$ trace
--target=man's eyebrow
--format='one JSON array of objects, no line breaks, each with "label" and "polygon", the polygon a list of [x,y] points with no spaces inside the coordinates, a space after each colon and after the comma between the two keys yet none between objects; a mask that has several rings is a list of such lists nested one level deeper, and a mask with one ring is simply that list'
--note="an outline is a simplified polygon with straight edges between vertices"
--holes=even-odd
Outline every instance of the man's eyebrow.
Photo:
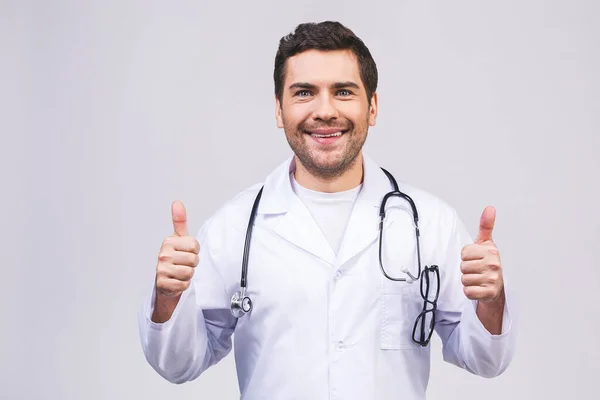
[{"label": "man's eyebrow", "polygon": [[292,84],[289,87],[290,90],[295,89],[315,89],[316,87],[316,85],[305,82],[296,82]]},{"label": "man's eyebrow", "polygon": [[359,89],[359,85],[354,82],[350,81],[346,81],[344,82],[336,82],[332,87],[336,89],[346,88],[351,87],[349,88]]},{"label": "man's eyebrow", "polygon": [[[337,82],[331,85],[332,88],[337,89],[345,88],[349,88],[360,89],[359,85],[354,82],[350,81],[343,81],[341,82]],[[311,89],[313,90],[317,88],[317,86],[313,84],[306,82],[295,82],[289,86],[289,90],[296,89]]]}]

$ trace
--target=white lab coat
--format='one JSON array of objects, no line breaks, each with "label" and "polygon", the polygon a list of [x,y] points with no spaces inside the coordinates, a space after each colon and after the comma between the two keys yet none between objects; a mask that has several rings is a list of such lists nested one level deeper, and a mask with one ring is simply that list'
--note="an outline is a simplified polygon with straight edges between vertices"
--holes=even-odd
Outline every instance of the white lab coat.
[{"label": "white lab coat", "polygon": [[[176,384],[194,379],[229,353],[235,340],[234,350],[241,398],[246,400],[263,399],[359,400],[370,399],[424,399],[429,376],[430,347],[422,348],[411,339],[414,322],[423,305],[418,282],[412,284],[389,281],[380,271],[378,253],[379,208],[382,198],[391,188],[389,180],[374,162],[365,154],[363,187],[356,201],[339,254],[335,255],[308,210],[292,191],[289,174],[295,165],[292,156],[267,177],[254,228],[248,268],[248,292],[255,305],[251,313],[237,320],[230,314],[230,298],[239,287],[243,252],[248,219],[255,197],[262,184],[253,185],[222,206],[202,227],[198,237],[201,246],[200,259],[190,288],[184,292],[171,319],[161,325],[151,321],[154,290],[138,316],[141,341],[147,361],[161,376]],[[437,197],[399,181],[400,189],[412,197],[417,206],[420,218],[422,265],[438,264],[442,283],[438,304],[436,331],[443,343],[443,354],[446,361],[484,377],[492,377],[504,372],[513,356],[515,332],[509,311],[510,295],[504,313],[502,335],[490,335],[475,315],[475,303],[465,297],[461,283],[460,256],[462,247],[472,241],[453,208]],[[385,226],[384,266],[389,274],[401,276],[400,268],[404,265],[416,272],[414,229],[408,203],[391,200]]]}]

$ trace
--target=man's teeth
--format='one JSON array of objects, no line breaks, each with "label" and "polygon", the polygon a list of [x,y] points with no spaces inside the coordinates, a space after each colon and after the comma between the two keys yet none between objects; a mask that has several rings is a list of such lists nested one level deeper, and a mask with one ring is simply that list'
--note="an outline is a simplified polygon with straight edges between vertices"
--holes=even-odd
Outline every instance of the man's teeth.
[{"label": "man's teeth", "polygon": [[312,133],[311,136],[319,138],[324,138],[341,136],[342,134],[341,130],[340,132],[329,134],[318,134]]}]

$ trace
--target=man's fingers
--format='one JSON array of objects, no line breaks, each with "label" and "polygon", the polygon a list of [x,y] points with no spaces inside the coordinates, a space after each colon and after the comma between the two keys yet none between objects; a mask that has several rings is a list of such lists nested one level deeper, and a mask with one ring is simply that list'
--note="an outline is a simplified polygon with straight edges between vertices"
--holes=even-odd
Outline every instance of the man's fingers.
[{"label": "man's fingers", "polygon": [[199,260],[198,254],[187,252],[176,251],[172,254],[171,263],[177,265],[181,265],[191,267],[197,267]]},{"label": "man's fingers", "polygon": [[168,296],[171,296],[175,294],[179,294],[186,290],[191,284],[191,279],[179,279],[167,276],[168,275],[157,275],[157,282],[156,286],[158,291]]},{"label": "man's fingers", "polygon": [[166,264],[166,263],[170,264],[187,265],[185,266],[195,267],[199,264],[199,256],[195,253],[183,251],[169,251],[165,250],[160,252],[158,258],[160,263]]},{"label": "man's fingers", "polygon": [[157,271],[156,278],[156,292],[168,297],[174,297],[179,295],[189,287],[196,267],[199,261],[199,242],[193,237],[189,236],[187,224],[187,214],[185,208],[181,202],[176,201],[172,203],[171,209],[174,234],[164,239],[158,257]]},{"label": "man's fingers", "polygon": [[476,300],[484,302],[491,301],[497,299],[502,295],[503,291],[502,286],[489,284],[487,285],[482,285],[464,286],[463,289],[465,296],[471,300]]},{"label": "man's fingers", "polygon": [[467,274],[463,274],[461,277],[461,281],[464,286],[475,286],[490,287],[496,284],[498,278],[496,274],[492,273],[486,274],[471,273]]},{"label": "man's fingers", "polygon": [[173,249],[177,251],[189,252],[192,253],[199,254],[200,248],[198,241],[194,237],[186,236],[184,237],[169,237],[165,239],[164,244],[169,246]]},{"label": "man's fingers", "polygon": [[179,265],[175,264],[170,266],[170,267],[167,271],[167,277],[175,279],[185,281],[191,280],[194,274],[194,268],[186,265]]},{"label": "man's fingers", "polygon": [[169,264],[161,268],[159,275],[163,277],[163,278],[172,279],[183,281],[191,280],[194,274],[195,268],[185,265]]},{"label": "man's fingers", "polygon": [[463,274],[461,277],[461,281],[463,285],[463,286],[467,287],[468,286],[480,286],[482,283],[483,279],[483,275],[481,274]]},{"label": "man's fingers", "polygon": [[179,201],[175,201],[172,205],[172,218],[174,230],[174,234],[177,236],[188,236],[187,221],[187,216],[185,208],[183,204]]},{"label": "man's fingers", "polygon": [[494,289],[492,287],[478,286],[464,286],[463,290],[467,298],[474,300],[488,300],[494,297],[495,293]]},{"label": "man's fingers", "polygon": [[464,246],[461,252],[461,258],[463,261],[478,260],[482,259],[486,256],[490,249],[484,246],[486,245],[474,244]]},{"label": "man's fingers", "polygon": [[462,261],[460,265],[460,269],[463,274],[479,274],[483,273],[486,269],[486,267],[485,263],[481,260],[470,260],[468,261]]},{"label": "man's fingers", "polygon": [[474,243],[481,243],[492,240],[492,232],[494,227],[496,215],[496,211],[494,207],[488,205],[484,210],[480,218],[479,230],[476,238]]}]

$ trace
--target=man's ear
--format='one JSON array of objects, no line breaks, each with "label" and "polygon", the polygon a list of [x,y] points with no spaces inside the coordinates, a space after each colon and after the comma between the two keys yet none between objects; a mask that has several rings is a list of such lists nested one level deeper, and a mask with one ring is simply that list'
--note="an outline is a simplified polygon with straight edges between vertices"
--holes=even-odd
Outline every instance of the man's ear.
[{"label": "man's ear", "polygon": [[371,99],[369,110],[369,116],[368,120],[369,126],[375,126],[378,110],[378,97],[377,93],[374,93]]},{"label": "man's ear", "polygon": [[278,128],[283,128],[284,126],[282,116],[281,102],[275,95],[275,108],[276,106],[275,113]]}]

